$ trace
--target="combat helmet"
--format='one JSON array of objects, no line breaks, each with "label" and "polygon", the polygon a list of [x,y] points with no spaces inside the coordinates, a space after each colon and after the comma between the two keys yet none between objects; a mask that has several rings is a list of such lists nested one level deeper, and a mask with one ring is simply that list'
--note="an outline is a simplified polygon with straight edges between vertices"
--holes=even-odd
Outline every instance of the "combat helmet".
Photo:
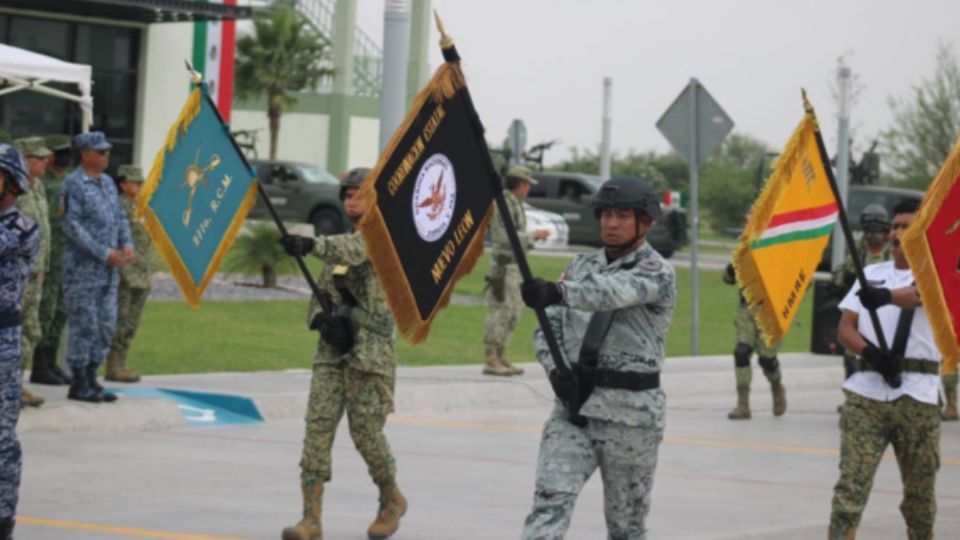
[{"label": "combat helmet", "polygon": [[890,231],[891,225],[889,214],[883,206],[878,204],[870,204],[864,208],[860,215],[860,224],[862,229],[865,229],[869,226],[878,226],[886,231]]},{"label": "combat helmet", "polygon": [[341,202],[345,200],[347,191],[350,188],[359,188],[368,174],[370,173],[371,169],[366,167],[356,167],[346,172],[342,178],[339,196]]},{"label": "combat helmet", "polygon": [[660,218],[662,214],[659,199],[647,181],[638,178],[626,177],[614,177],[603,183],[594,197],[593,204],[595,216],[598,220],[603,210],[607,208],[632,208],[647,215],[654,220]]},{"label": "combat helmet", "polygon": [[29,176],[27,172],[27,167],[21,152],[12,145],[8,144],[0,144],[0,170],[7,172],[23,194],[29,190]]}]

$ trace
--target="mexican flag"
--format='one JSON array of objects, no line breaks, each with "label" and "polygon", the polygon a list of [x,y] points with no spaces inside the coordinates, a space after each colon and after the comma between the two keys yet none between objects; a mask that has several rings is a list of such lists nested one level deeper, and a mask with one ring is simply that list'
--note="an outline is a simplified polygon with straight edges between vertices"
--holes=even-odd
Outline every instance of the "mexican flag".
[{"label": "mexican flag", "polygon": [[[231,20],[223,21],[209,20],[194,22],[194,33],[192,61],[194,69],[202,73],[209,87],[210,96],[216,104],[225,121],[229,123],[232,107],[235,51],[235,21]],[[235,5],[238,0],[204,0],[211,3]]]},{"label": "mexican flag", "polygon": [[786,146],[762,192],[753,206],[733,262],[745,298],[751,307],[758,308],[757,321],[767,343],[771,345],[783,338],[795,317],[804,295],[812,281],[817,267],[838,217],[840,208],[834,195],[817,138],[818,126],[810,106]]}]

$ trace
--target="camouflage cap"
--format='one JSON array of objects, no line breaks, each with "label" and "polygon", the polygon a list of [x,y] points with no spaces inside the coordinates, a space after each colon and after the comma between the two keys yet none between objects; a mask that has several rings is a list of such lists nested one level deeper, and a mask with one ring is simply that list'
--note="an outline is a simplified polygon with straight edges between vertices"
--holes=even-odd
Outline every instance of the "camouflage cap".
[{"label": "camouflage cap", "polygon": [[35,136],[33,137],[29,137],[17,139],[14,142],[15,146],[20,150],[25,157],[30,157],[30,156],[42,158],[46,157],[52,154],[52,151],[47,147],[43,137]]},{"label": "camouflage cap", "polygon": [[506,176],[521,180],[526,181],[535,186],[538,183],[536,179],[532,177],[531,172],[528,168],[521,166],[512,166],[507,172]]},{"label": "camouflage cap", "polygon": [[136,182],[143,182],[145,181],[141,167],[131,164],[118,166],[117,175],[118,180]]},{"label": "camouflage cap", "polygon": [[101,131],[93,131],[86,133],[82,133],[74,137],[74,147],[79,151],[81,151],[88,148],[99,151],[109,150],[113,146],[108,141],[105,134]]},{"label": "camouflage cap", "polygon": [[67,150],[71,149],[71,139],[69,135],[63,134],[59,134],[55,135],[50,135],[45,137],[46,147],[53,151]]}]

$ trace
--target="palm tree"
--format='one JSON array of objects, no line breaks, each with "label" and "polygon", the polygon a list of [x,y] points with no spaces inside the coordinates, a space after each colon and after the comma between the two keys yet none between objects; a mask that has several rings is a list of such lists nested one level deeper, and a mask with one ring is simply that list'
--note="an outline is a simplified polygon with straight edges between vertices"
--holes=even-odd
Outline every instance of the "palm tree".
[{"label": "palm tree", "polygon": [[294,260],[285,253],[279,241],[281,236],[277,228],[271,224],[258,224],[250,226],[247,233],[239,235],[234,243],[224,264],[225,270],[229,272],[252,273],[260,272],[262,277],[262,286],[266,288],[276,288],[278,272],[288,272],[295,269]]},{"label": "palm tree", "polygon": [[333,71],[321,62],[331,44],[328,38],[318,31],[290,4],[278,1],[270,10],[254,18],[254,33],[240,38],[237,42],[236,79],[237,96],[245,98],[266,95],[270,137],[270,160],[276,159],[278,134],[281,116],[285,108],[295,104],[297,100],[289,93],[317,86],[322,77],[333,75]]}]

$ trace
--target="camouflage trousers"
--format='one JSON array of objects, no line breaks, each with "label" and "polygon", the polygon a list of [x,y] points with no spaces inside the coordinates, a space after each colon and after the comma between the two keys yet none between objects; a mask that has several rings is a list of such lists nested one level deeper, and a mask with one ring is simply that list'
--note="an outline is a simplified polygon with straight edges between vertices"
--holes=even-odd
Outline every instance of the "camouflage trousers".
[{"label": "camouflage trousers", "polygon": [[21,308],[22,319],[21,342],[21,368],[25,369],[32,360],[35,348],[39,343],[42,336],[42,330],[39,318],[39,313],[43,289],[44,274],[40,271],[31,274],[25,285],[24,293]]},{"label": "camouflage trousers", "polygon": [[[504,350],[509,343],[520,317],[523,305],[520,292],[521,276],[517,264],[510,264],[503,267],[503,279],[502,291],[493,286],[488,287],[485,293],[485,299],[487,307],[487,314],[485,324],[484,343],[488,350],[496,351],[498,355],[502,355]],[[491,270],[488,278],[496,278],[497,271]]]},{"label": "camouflage trousers", "polygon": [[63,293],[61,289],[62,269],[52,269],[47,273],[44,280],[42,297],[40,302],[39,317],[41,328],[41,338],[38,346],[56,351],[59,347],[62,333],[67,321],[67,317],[63,300]]},{"label": "camouflage trousers", "polygon": [[385,485],[395,479],[396,469],[395,461],[383,431],[387,416],[393,411],[394,376],[387,376],[354,370],[342,365],[314,364],[306,421],[306,431],[301,462],[301,479],[306,482],[328,482],[332,477],[332,463],[331,452],[338,425],[345,411],[348,419],[350,435],[356,448],[366,463],[370,476],[377,485]]},{"label": "camouflage trousers", "polygon": [[564,537],[569,526],[576,499],[582,488],[594,471],[599,467],[603,481],[605,517],[609,540],[642,540],[646,538],[645,520],[650,508],[652,487],[662,430],[627,426],[617,423],[589,418],[587,427],[581,428],[569,423],[565,408],[557,406],[547,421],[542,436],[539,453],[533,509],[525,521],[522,539],[527,540],[558,540]]},{"label": "camouflage trousers", "polygon": [[70,328],[68,339],[67,362],[72,369],[85,369],[89,364],[100,365],[105,360],[116,328],[117,288],[116,279],[111,284],[101,287],[80,288],[65,290],[63,298]]},{"label": "camouflage trousers", "polygon": [[912,540],[924,540],[932,538],[936,511],[935,480],[939,465],[940,418],[936,406],[920,402],[906,395],[892,402],[878,402],[845,390],[846,401],[841,414],[841,440],[840,477],[834,489],[830,526],[830,538],[841,540],[848,531],[858,526],[869,496],[876,470],[888,445],[893,445],[903,484],[903,498],[900,509],[907,526],[907,537]]},{"label": "camouflage trousers", "polygon": [[745,304],[740,303],[735,319],[735,323],[737,338],[737,342],[747,345],[756,352],[759,357],[764,358],[771,358],[776,356],[779,347],[779,343],[771,347],[765,344],[760,328],[755,319],[756,311],[752,310]]},{"label": "camouflage trousers", "polygon": [[118,292],[117,303],[117,316],[116,329],[111,342],[111,350],[121,354],[121,358],[125,357],[136,334],[145,304],[150,292],[150,288],[134,288],[121,285]]},{"label": "camouflage trousers", "polygon": [[19,355],[12,356],[0,356],[0,519],[11,517],[16,513],[22,466],[21,449],[16,430],[21,404],[21,364]]}]

